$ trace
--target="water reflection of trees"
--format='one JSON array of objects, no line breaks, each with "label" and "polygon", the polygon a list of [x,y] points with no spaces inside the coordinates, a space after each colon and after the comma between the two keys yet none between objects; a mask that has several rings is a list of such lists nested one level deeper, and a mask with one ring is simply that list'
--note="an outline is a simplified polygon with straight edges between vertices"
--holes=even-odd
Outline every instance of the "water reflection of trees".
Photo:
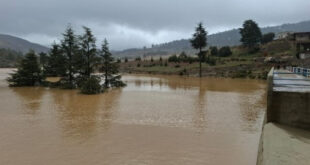
[{"label": "water reflection of trees", "polygon": [[32,115],[36,115],[38,110],[39,110],[42,102],[42,96],[44,95],[45,91],[45,89],[40,87],[16,87],[10,89],[20,98],[22,106],[23,107],[24,113]]},{"label": "water reflection of trees", "polygon": [[193,119],[194,127],[198,129],[199,132],[202,132],[205,128],[207,123],[206,118],[207,108],[206,103],[206,94],[207,90],[205,85],[204,85],[202,81],[199,81],[199,85],[198,98],[196,100],[196,104],[195,102],[196,108],[194,108],[194,112],[195,111],[193,115]]},{"label": "water reflection of trees", "polygon": [[251,132],[256,131],[259,129],[260,129],[260,124],[261,122],[256,121],[261,118],[263,118],[259,116],[262,115],[264,111],[266,108],[266,91],[262,89],[256,91],[251,94],[245,95],[240,95],[242,101],[240,103],[240,113],[243,124],[241,124],[242,128],[241,129],[245,131]]},{"label": "water reflection of trees", "polygon": [[99,129],[106,129],[110,126],[113,116],[114,112],[113,112],[115,104],[117,101],[121,92],[120,90],[115,90],[107,92],[103,94],[97,95],[84,95],[80,94],[76,91],[60,90],[52,90],[52,94],[55,106],[58,113],[60,123],[65,135],[69,137],[73,137],[81,139],[87,139],[95,135]]},{"label": "water reflection of trees", "polygon": [[263,81],[258,80],[236,79],[214,78],[200,78],[192,77],[170,76],[166,76],[158,75],[150,77],[151,76],[145,75],[147,76],[139,76],[135,79],[132,78],[133,82],[136,87],[145,86],[154,86],[165,87],[165,86],[172,90],[182,89],[187,90],[185,89],[199,88],[203,86],[205,90],[211,91],[226,92],[234,92],[249,93],[253,92],[257,89],[261,88],[264,83]]}]

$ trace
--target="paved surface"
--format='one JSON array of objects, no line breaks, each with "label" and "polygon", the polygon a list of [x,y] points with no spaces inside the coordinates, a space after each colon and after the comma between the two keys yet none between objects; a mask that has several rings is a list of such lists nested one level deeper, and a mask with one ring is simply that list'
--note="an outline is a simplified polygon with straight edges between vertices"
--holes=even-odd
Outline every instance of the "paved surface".
[{"label": "paved surface", "polygon": [[303,130],[271,123],[265,124],[263,135],[263,160],[262,165],[310,165],[310,131]]},{"label": "paved surface", "polygon": [[263,160],[262,165],[310,165],[310,131],[303,130],[285,126],[280,125],[271,123],[269,123],[264,126],[263,137]]},{"label": "paved surface", "polygon": [[310,92],[310,79],[300,75],[294,74],[286,70],[275,70],[274,73],[273,82],[274,86],[273,87],[273,91],[278,91],[297,92]]}]

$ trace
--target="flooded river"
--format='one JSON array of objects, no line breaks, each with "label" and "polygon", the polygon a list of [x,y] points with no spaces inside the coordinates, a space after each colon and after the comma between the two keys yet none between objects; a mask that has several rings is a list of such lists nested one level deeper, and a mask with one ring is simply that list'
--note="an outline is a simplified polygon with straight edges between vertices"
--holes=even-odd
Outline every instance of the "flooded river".
[{"label": "flooded river", "polygon": [[166,165],[200,164],[207,165],[255,165],[262,122],[266,105],[265,98],[265,82],[254,80],[207,78],[188,78],[173,76],[127,75],[123,76],[123,80],[128,84],[126,88],[112,90],[104,94],[88,96],[80,94],[74,90],[51,89],[38,87],[8,88],[6,82],[8,69],[0,69],[0,165],[103,165]]}]

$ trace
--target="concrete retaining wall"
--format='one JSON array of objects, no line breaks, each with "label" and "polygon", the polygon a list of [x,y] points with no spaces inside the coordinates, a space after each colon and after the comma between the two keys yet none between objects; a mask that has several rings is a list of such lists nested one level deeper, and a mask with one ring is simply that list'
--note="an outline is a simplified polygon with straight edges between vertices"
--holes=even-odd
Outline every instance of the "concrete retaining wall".
[{"label": "concrete retaining wall", "polygon": [[301,128],[308,129],[310,130],[310,93],[292,92],[272,92],[272,97],[267,101],[271,101],[269,107],[267,107],[267,122],[273,122]]},{"label": "concrete retaining wall", "polygon": [[272,122],[286,125],[296,127],[307,129],[310,129],[310,92],[290,91],[273,91],[273,68],[268,75],[268,79],[267,110],[267,122]]}]

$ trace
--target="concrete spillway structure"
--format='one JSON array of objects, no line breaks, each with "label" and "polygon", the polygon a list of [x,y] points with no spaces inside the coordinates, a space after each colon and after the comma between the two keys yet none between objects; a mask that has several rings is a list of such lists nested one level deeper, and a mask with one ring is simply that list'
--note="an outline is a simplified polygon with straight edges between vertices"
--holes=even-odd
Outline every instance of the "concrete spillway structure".
[{"label": "concrete spillway structure", "polygon": [[268,77],[268,93],[267,118],[267,122],[273,122],[290,126],[306,129],[310,129],[310,79],[290,72],[285,70],[272,70]]},{"label": "concrete spillway structure", "polygon": [[268,82],[267,111],[260,142],[257,165],[310,165],[310,79],[304,77],[285,70],[276,70],[272,69],[268,75]]}]

